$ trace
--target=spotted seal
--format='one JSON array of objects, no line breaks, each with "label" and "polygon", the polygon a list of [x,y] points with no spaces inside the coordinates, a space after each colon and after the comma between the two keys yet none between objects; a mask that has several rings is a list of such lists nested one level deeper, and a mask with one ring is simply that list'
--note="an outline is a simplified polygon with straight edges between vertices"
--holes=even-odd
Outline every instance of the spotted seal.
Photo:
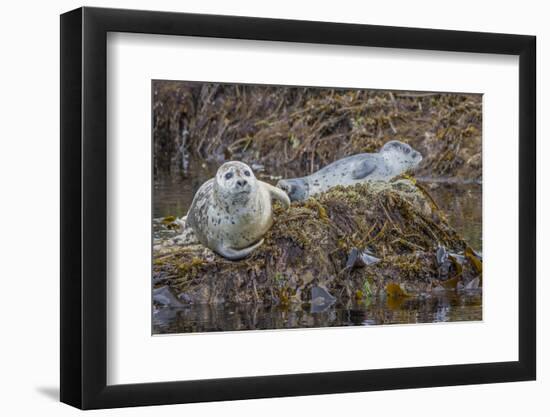
[{"label": "spotted seal", "polygon": [[273,223],[271,202],[272,198],[280,201],[286,209],[290,206],[290,201],[285,192],[271,185],[258,180],[249,166],[244,163],[236,161],[232,161],[223,164],[218,170],[215,177],[204,183],[199,189],[195,195],[187,215],[186,226],[192,229],[199,242],[227,259],[236,260],[246,257],[263,243],[263,236]]},{"label": "spotted seal", "polygon": [[306,177],[279,180],[277,186],[287,193],[292,201],[302,201],[318,193],[326,191],[332,187],[339,185],[345,186],[372,180],[386,181],[416,166],[422,159],[422,155],[407,144],[394,140],[385,143],[378,153],[362,153],[343,158],[330,164],[316,172]]}]

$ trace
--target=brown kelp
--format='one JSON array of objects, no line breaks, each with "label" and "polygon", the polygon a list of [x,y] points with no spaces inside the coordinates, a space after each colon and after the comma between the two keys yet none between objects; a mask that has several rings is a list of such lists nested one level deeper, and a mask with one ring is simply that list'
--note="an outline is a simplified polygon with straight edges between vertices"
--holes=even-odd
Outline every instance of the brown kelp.
[{"label": "brown kelp", "polygon": [[[482,262],[477,255],[449,225],[444,215],[425,189],[409,178],[401,178],[389,183],[375,182],[347,187],[339,186],[301,203],[293,203],[288,212],[275,205],[275,223],[266,235],[264,244],[248,258],[238,261],[229,261],[198,244],[180,245],[169,239],[155,245],[153,263],[153,282],[156,287],[168,286],[184,303],[204,304],[231,303],[250,303],[266,305],[286,305],[298,303],[312,303],[312,288],[322,288],[341,302],[356,301],[375,296],[385,296],[394,303],[411,295],[445,291],[458,291],[479,286]],[[350,254],[354,251],[368,251],[373,262],[360,264],[348,262]],[[163,226],[170,227],[172,219],[166,219]]]},{"label": "brown kelp", "polygon": [[474,180],[481,180],[481,95],[469,94],[337,89],[164,81],[153,81],[153,111],[154,165],[156,176],[184,171],[188,155],[211,161],[238,159],[250,164],[256,163],[288,169],[305,174],[313,172],[333,161],[352,154],[363,152],[377,152],[386,141],[398,139],[408,143],[423,154],[424,159],[416,175],[446,177]]}]

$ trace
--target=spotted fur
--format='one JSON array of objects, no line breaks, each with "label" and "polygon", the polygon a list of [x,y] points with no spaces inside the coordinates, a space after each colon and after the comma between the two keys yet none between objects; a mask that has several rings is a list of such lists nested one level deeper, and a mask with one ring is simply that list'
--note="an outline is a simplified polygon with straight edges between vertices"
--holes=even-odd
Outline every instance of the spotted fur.
[{"label": "spotted fur", "polygon": [[281,190],[256,179],[250,167],[242,162],[232,161],[224,164],[218,169],[216,176],[203,184],[195,195],[187,216],[187,226],[192,228],[197,238],[200,242],[225,258],[236,260],[246,257],[262,244],[264,235],[273,223],[272,207],[271,203],[272,199],[277,199],[288,209],[290,202],[288,196]]},{"label": "spotted fur", "polygon": [[394,140],[386,143],[378,153],[365,153],[353,155],[339,160],[306,177],[279,180],[277,186],[286,192],[292,201],[302,201],[316,194],[327,191],[332,187],[339,185],[347,186],[368,181],[388,181],[394,177],[418,165],[422,159],[422,155],[407,144]]}]

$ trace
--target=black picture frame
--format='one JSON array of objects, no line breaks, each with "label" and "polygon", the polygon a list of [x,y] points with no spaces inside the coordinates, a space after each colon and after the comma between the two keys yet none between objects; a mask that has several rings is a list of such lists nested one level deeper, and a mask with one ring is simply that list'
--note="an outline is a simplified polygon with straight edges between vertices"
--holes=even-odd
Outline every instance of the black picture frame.
[{"label": "black picture frame", "polygon": [[[536,38],[532,36],[272,19],[96,8],[85,7],[61,15],[61,358],[61,401],[79,408],[86,409],[307,395],[532,380],[536,377]],[[519,325],[519,361],[506,362],[283,375],[119,385],[107,386],[107,315],[106,308],[107,182],[106,41],[108,32],[121,32],[329,44],[515,55],[519,56]]]}]

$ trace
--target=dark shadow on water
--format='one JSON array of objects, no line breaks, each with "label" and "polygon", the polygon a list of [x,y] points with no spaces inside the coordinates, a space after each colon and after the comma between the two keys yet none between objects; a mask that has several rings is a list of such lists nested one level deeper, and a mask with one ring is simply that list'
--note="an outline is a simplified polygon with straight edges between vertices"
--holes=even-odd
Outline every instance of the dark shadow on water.
[{"label": "dark shadow on water", "polygon": [[60,397],[60,391],[59,387],[55,386],[51,386],[47,387],[36,387],[36,391],[48,398],[57,402],[59,401]]}]

